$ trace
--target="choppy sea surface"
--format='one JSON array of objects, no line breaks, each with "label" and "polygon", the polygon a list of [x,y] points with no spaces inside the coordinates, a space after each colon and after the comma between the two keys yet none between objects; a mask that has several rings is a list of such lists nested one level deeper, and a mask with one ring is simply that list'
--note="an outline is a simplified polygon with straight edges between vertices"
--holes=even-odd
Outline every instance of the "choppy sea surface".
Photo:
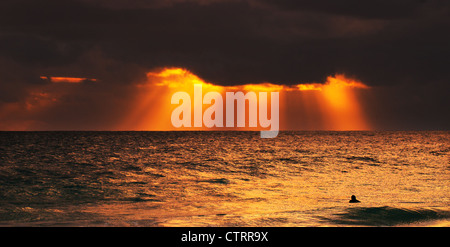
[{"label": "choppy sea surface", "polygon": [[[200,132],[0,132],[0,226],[450,226],[450,131],[334,132],[281,132],[275,139],[261,139],[258,132],[238,132],[230,131]],[[350,204],[350,195],[355,195],[362,203]]]}]

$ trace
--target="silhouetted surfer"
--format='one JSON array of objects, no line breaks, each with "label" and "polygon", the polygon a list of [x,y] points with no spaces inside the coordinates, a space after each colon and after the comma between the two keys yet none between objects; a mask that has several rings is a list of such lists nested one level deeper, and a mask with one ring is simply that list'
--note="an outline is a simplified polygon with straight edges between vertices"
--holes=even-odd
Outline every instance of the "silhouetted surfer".
[{"label": "silhouetted surfer", "polygon": [[353,195],[351,197],[351,201],[350,199],[349,203],[360,203],[360,201],[356,199],[356,197],[357,196]]}]

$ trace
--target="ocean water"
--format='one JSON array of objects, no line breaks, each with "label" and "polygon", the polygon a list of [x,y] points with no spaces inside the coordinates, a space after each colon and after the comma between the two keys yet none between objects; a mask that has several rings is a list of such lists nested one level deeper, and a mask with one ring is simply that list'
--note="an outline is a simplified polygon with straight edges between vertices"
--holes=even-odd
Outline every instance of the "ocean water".
[{"label": "ocean water", "polygon": [[[0,226],[450,226],[450,164],[449,155],[450,132],[401,132],[281,132],[275,139],[261,139],[258,132],[199,132],[0,132]],[[347,203],[354,194],[361,203],[355,204]]]}]

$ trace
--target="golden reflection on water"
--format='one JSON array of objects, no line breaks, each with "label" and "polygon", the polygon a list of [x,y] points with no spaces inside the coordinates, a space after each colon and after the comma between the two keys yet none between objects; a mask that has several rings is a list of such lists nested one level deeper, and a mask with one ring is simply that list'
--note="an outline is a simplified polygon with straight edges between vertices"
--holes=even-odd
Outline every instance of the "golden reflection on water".
[{"label": "golden reflection on water", "polygon": [[[205,134],[200,142],[188,142],[183,149],[187,149],[191,146],[201,146],[194,155],[169,159],[168,163],[178,164],[159,169],[151,168],[147,169],[165,175],[151,181],[157,192],[142,186],[129,188],[130,196],[143,192],[156,195],[147,201],[101,204],[85,208],[86,212],[97,213],[108,219],[106,224],[119,225],[189,226],[326,226],[354,224],[355,219],[335,220],[346,213],[350,215],[368,211],[373,220],[360,224],[378,224],[376,214],[392,214],[392,218],[420,219],[442,214],[444,219],[448,219],[449,191],[448,147],[445,142],[449,137],[448,132],[429,136],[422,133],[392,134],[367,134],[355,132],[309,135],[304,133],[288,134],[284,133],[280,138],[269,143],[245,135],[247,142],[229,144],[225,139],[214,139],[215,145],[200,145],[210,138]],[[129,174],[131,181],[149,180],[145,176]],[[349,205],[348,200],[354,193],[362,203]],[[402,224],[390,221],[386,224]],[[446,224],[444,220],[435,224]],[[199,156],[204,161],[198,162]],[[167,155],[159,154],[167,159]]]},{"label": "golden reflection on water", "polygon": [[[10,182],[4,184],[1,194],[4,201],[10,203],[0,209],[0,225],[56,225],[60,224],[81,226],[330,226],[353,225],[371,226],[388,225],[444,225],[449,222],[450,208],[449,132],[283,132],[275,139],[261,139],[258,132],[111,132],[107,133],[61,133],[59,137],[52,133],[19,133],[21,140],[1,147],[4,151],[4,166],[0,167],[0,177],[6,174]],[[361,203],[349,205],[350,195],[356,195]]]}]

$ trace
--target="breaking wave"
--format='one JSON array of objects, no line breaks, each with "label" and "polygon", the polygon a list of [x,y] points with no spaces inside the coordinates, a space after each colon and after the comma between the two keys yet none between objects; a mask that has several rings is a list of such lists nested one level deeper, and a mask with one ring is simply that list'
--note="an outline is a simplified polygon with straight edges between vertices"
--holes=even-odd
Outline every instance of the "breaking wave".
[{"label": "breaking wave", "polygon": [[398,208],[385,206],[383,207],[361,207],[349,208],[343,213],[335,214],[332,219],[326,219],[334,223],[340,225],[379,226],[391,226],[422,223],[426,221],[443,220],[450,220],[450,212],[446,211],[431,209],[425,209],[421,208],[417,209],[412,209]]}]

